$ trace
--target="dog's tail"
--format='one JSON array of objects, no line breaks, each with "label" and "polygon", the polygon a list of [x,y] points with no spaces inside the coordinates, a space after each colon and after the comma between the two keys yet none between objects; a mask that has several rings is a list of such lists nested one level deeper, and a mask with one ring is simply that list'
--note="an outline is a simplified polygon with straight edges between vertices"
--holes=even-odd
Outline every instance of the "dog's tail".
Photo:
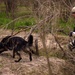
[{"label": "dog's tail", "polygon": [[28,46],[32,46],[33,44],[33,36],[31,35],[29,35],[28,40]]}]

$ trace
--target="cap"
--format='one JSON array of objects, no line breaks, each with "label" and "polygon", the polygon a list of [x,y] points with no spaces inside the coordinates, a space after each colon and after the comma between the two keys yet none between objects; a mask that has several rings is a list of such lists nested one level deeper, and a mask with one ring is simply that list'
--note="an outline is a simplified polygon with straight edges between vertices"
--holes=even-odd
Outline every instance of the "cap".
[{"label": "cap", "polygon": [[72,13],[75,12],[75,7],[72,8]]}]

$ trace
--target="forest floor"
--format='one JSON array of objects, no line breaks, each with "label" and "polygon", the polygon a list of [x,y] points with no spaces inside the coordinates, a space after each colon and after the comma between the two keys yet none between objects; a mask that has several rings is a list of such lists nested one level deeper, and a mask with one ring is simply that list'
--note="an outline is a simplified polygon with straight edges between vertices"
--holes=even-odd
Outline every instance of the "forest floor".
[{"label": "forest floor", "polygon": [[[38,56],[33,55],[33,59],[30,63],[29,58],[28,54],[26,54],[22,52],[21,51],[22,60],[19,62],[17,63],[13,61],[18,58],[17,55],[15,59],[12,58],[12,51],[7,51],[9,52],[4,52],[1,54],[0,55],[0,75],[48,75],[48,68],[47,61],[46,57],[42,55]],[[66,60],[66,59],[59,58],[54,56],[52,56],[48,59],[50,60],[50,64],[53,75],[75,75],[75,63],[72,64],[71,62]],[[47,38],[48,39],[46,42],[48,47],[51,46],[50,49],[54,50],[52,52],[54,53],[56,49],[59,49],[55,41],[53,40],[51,39],[53,39],[53,36],[52,35],[48,35],[49,37],[49,39]],[[59,43],[60,41],[62,45],[65,44],[67,44],[68,40],[68,37],[66,36],[60,36],[62,37],[58,37],[59,39]],[[0,38],[1,40],[4,36],[9,35],[10,35],[10,31],[2,31],[0,34],[1,35]],[[38,41],[39,43],[39,49],[41,50],[43,48],[40,40]],[[23,37],[25,36],[25,33],[23,32],[17,35]],[[33,33],[34,37],[35,38],[39,37],[38,35],[34,34]],[[48,41],[51,40],[53,41]],[[64,41],[61,40],[66,40]],[[51,53],[51,50],[50,51]]]}]

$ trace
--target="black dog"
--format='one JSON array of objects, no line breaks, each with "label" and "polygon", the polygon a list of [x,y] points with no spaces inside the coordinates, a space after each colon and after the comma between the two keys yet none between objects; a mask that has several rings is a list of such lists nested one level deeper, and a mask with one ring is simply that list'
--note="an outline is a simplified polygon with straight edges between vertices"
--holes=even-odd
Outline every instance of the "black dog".
[{"label": "black dog", "polygon": [[32,61],[32,53],[34,53],[34,51],[30,48],[33,44],[33,36],[31,34],[28,38],[28,41],[26,41],[22,38],[17,36],[10,37],[12,36],[6,36],[5,39],[4,37],[0,43],[0,53],[5,52],[3,51],[13,50],[13,58],[15,58],[15,52],[19,57],[19,59],[14,61],[17,62],[18,62],[22,59],[20,53],[18,53],[22,50],[30,55],[29,56],[30,61]]}]

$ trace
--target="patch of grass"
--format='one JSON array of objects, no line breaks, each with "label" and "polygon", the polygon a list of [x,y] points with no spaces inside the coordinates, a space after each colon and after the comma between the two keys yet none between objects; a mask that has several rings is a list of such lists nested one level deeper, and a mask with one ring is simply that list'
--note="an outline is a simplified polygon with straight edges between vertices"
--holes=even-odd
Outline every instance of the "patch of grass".
[{"label": "patch of grass", "polygon": [[7,16],[5,12],[0,12],[0,18],[6,18]]},{"label": "patch of grass", "polygon": [[10,19],[4,18],[0,18],[0,26],[3,25],[4,25],[10,22],[12,20]]},{"label": "patch of grass", "polygon": [[[21,26],[31,26],[35,24],[36,23],[34,18],[32,17],[30,18],[24,18],[19,20],[14,23],[13,23],[7,27],[9,28],[7,29],[11,29],[13,24],[14,24],[14,27],[17,28]],[[6,13],[5,12],[1,13],[3,12],[0,12],[0,26],[3,27],[4,25],[4,28],[6,24],[12,21],[12,19],[7,17]]]},{"label": "patch of grass", "polygon": [[7,18],[7,16],[5,12],[0,12],[0,26],[3,25],[4,25],[10,22],[12,20],[9,18]]},{"label": "patch of grass", "polygon": [[[35,20],[32,16],[32,18],[27,18],[21,19],[15,22],[14,24],[14,28],[18,29],[18,27],[20,27],[31,26],[35,24],[36,24]],[[12,25],[10,25],[9,24],[8,29],[11,29],[12,27]]]},{"label": "patch of grass", "polygon": [[[10,25],[7,27],[11,29],[12,25],[14,24],[15,29],[16,28],[20,26],[30,26],[34,24],[35,24],[35,19],[33,18],[23,18],[25,19],[21,19]],[[17,12],[16,10],[15,12],[15,17],[18,17],[31,14],[31,12],[32,14],[31,9],[29,9],[23,6],[18,6]],[[11,15],[9,19],[7,15],[8,14],[4,13],[6,12],[1,10],[0,15],[0,27],[4,27],[3,26],[5,27],[6,24],[12,21],[11,17]],[[2,7],[6,8],[5,7],[4,4],[0,5],[0,7]],[[2,8],[2,9],[3,9],[4,8]]]},{"label": "patch of grass", "polygon": [[16,28],[18,26],[30,26],[35,24],[35,19],[33,18],[24,18],[26,19],[22,19],[16,22],[15,24]]},{"label": "patch of grass", "polygon": [[69,18],[67,22],[65,22],[65,21],[60,19],[58,23],[58,27],[61,29],[62,29],[67,33],[69,33],[70,30],[73,30],[74,25],[75,27],[74,20],[73,18]]}]

